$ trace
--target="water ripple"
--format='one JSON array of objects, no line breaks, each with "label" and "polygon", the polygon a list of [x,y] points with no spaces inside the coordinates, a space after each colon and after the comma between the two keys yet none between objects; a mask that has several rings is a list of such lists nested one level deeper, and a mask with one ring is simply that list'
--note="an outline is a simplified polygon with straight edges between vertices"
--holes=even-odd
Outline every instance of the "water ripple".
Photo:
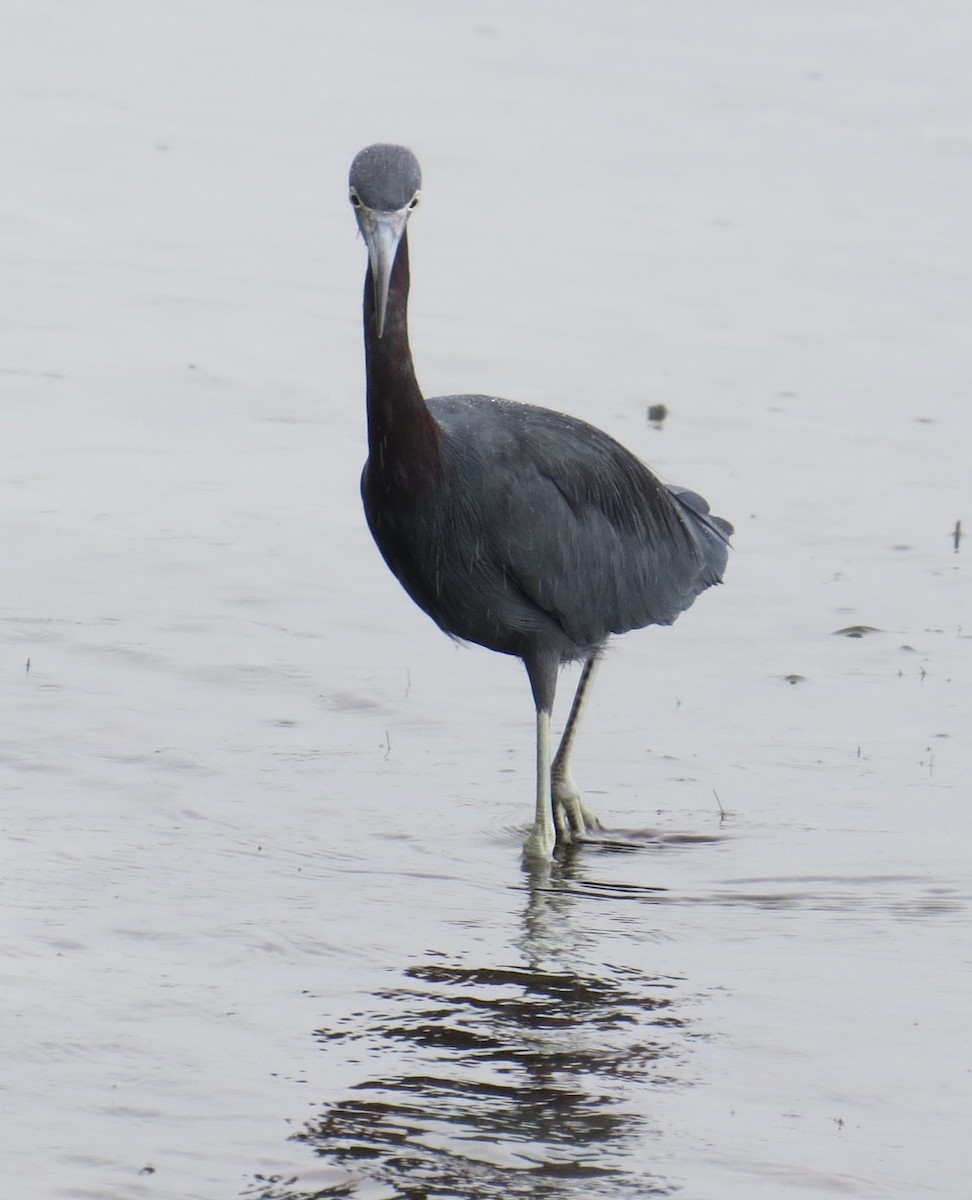
[{"label": "water ripple", "polygon": [[[376,1007],[315,1034],[325,1053],[369,1064],[374,1069],[294,1135],[328,1163],[341,1165],[349,1176],[313,1197],[359,1196],[378,1185],[382,1196],[409,1197],[444,1196],[484,1200],[523,1196],[551,1200],[583,1193],[587,1197],[669,1195],[676,1189],[666,1178],[631,1173],[631,1146],[652,1136],[642,1110],[632,1102],[634,1089],[676,1087],[675,1070],[688,1029],[677,1011],[678,981],[607,967],[597,975],[509,966],[491,967],[429,962],[406,969],[401,984],[375,996]],[[308,1200],[310,1193],[295,1191],[288,1185],[259,1180],[247,1194],[265,1200]]]}]

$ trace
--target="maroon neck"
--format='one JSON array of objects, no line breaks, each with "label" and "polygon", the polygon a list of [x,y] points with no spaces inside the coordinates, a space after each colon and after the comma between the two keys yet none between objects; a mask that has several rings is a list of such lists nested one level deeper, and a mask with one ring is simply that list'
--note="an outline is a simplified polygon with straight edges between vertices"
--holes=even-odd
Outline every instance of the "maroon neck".
[{"label": "maroon neck", "polygon": [[409,265],[407,233],[402,234],[391,276],[383,336],[378,338],[375,311],[373,275],[369,264],[364,288],[364,313],[369,449],[369,470],[375,470],[388,486],[399,484],[418,486],[438,472],[440,465],[439,443],[441,432],[422,395],[416,378],[408,340],[407,313],[409,286]]}]

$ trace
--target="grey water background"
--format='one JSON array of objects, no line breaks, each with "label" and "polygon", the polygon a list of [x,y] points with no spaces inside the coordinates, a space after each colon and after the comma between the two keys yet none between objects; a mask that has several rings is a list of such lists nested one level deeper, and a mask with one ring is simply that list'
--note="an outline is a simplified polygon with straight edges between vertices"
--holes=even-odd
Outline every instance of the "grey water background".
[{"label": "grey water background", "polygon": [[[701,3],[373,3],[2,0],[0,244],[1,829],[0,1195],[93,1200],[350,1197],[962,1197],[967,1190],[972,1082],[969,547],[952,532],[969,514],[969,354],[972,14],[945,0]],[[699,488],[738,528],[728,579],[672,628],[627,636],[610,651],[578,753],[577,776],[609,836],[531,878],[519,866],[532,798],[532,704],[519,663],[449,643],[406,599],[370,544],[356,492],[365,443],[359,300],[365,260],[345,194],[349,159],[371,140],[406,141],[425,167],[424,203],[413,219],[413,349],[426,393],[477,389],[553,406],[601,424],[673,481]],[[670,416],[656,429],[645,411],[663,402]]]}]

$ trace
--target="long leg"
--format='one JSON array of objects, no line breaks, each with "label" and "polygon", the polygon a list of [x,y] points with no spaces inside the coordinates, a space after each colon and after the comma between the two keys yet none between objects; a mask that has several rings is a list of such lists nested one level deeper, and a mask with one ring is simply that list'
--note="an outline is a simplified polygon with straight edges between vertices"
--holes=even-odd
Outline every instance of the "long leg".
[{"label": "long leg", "polygon": [[570,760],[581,719],[588,700],[593,679],[600,661],[600,654],[595,652],[586,661],[582,670],[566,726],[556,755],[552,765],[552,798],[558,834],[565,841],[600,827],[597,819],[582,802],[580,793],[571,775]]},{"label": "long leg", "polygon": [[548,651],[541,651],[523,657],[531,685],[536,712],[536,811],[534,824],[524,848],[524,857],[529,860],[545,862],[551,861],[556,843],[556,830],[551,790],[551,766],[550,727],[559,667],[559,658]]},{"label": "long leg", "polygon": [[554,821],[551,793],[550,710],[538,706],[536,716],[536,812],[534,825],[524,848],[524,857],[530,860],[549,862],[552,858],[557,836]]}]

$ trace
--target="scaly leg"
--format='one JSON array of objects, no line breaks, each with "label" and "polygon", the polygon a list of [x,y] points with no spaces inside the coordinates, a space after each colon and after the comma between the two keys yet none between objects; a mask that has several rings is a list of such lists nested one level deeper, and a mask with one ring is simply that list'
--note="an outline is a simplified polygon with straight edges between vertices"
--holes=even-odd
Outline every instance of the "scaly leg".
[{"label": "scaly leg", "polygon": [[537,767],[536,790],[536,813],[534,825],[524,848],[524,857],[529,860],[547,862],[552,859],[557,837],[554,821],[551,794],[550,711],[538,706],[536,716],[536,747]]},{"label": "scaly leg", "polygon": [[599,827],[599,823],[591,811],[582,803],[580,791],[573,779],[570,768],[570,759],[582,715],[590,694],[590,689],[600,658],[598,653],[594,653],[586,661],[582,670],[566,726],[552,766],[552,797],[558,835],[561,840],[569,841]]}]

